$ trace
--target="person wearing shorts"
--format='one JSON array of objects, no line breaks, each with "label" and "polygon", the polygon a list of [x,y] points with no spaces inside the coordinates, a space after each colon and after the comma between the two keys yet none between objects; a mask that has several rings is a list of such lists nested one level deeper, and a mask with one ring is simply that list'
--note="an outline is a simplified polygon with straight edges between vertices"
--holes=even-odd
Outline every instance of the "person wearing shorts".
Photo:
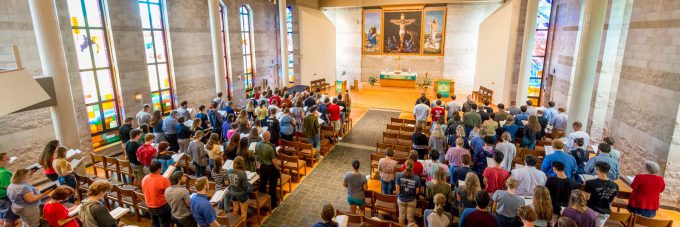
[{"label": "person wearing shorts", "polygon": [[364,216],[365,195],[364,193],[368,188],[366,175],[361,174],[359,171],[360,163],[357,159],[352,162],[353,171],[347,173],[344,178],[343,186],[347,188],[347,200],[350,207],[350,213],[355,214],[357,213],[357,207],[358,209],[358,215]]}]

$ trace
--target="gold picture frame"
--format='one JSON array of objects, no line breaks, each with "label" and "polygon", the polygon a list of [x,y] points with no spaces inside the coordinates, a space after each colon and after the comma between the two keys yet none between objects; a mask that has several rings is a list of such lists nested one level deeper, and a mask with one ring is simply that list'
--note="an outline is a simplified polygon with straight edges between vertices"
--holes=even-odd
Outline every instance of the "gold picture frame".
[{"label": "gold picture frame", "polygon": [[[445,51],[446,26],[447,8],[445,7],[428,7],[423,10],[423,38],[421,39],[422,43],[422,54],[425,56],[443,56]],[[435,25],[437,30],[433,36],[430,32]],[[433,18],[436,21],[432,22]],[[433,39],[434,37],[434,41],[430,41]]]},{"label": "gold picture frame", "polygon": [[[422,31],[423,10],[421,5],[419,9],[414,9],[415,7],[394,8],[382,9],[382,29],[381,33],[382,37],[382,53],[386,55],[422,55]],[[391,21],[393,25],[395,20],[402,20],[403,29],[401,28],[397,31],[392,27],[386,33],[386,22]],[[416,36],[419,40],[413,41],[413,40]],[[418,46],[411,46],[414,44]],[[418,34],[413,33],[418,32]]]},{"label": "gold picture frame", "polygon": [[[364,9],[362,12],[362,38],[361,42],[362,48],[362,54],[369,55],[378,55],[382,54],[382,26],[383,28],[382,19],[382,9]],[[369,40],[370,28],[377,26],[373,31],[375,36],[371,38],[374,40],[372,42]]]}]

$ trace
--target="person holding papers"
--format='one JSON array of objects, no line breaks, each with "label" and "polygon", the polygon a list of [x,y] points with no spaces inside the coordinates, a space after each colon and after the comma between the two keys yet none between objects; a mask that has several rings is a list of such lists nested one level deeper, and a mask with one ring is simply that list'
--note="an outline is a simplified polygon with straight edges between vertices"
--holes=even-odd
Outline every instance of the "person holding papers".
[{"label": "person holding papers", "polygon": [[78,217],[69,217],[69,212],[75,209],[79,209],[79,206],[74,206],[68,210],[64,205],[60,204],[74,195],[74,189],[68,186],[63,185],[56,188],[50,195],[51,200],[44,205],[43,210],[43,217],[51,227],[77,227],[79,226],[76,220],[74,220]]},{"label": "person holding papers", "polygon": [[646,160],[644,163],[647,173],[638,174],[633,179],[631,184],[632,192],[629,200],[628,207],[629,212],[651,218],[656,217],[656,212],[659,208],[659,195],[665,190],[665,182],[663,177],[659,176],[660,168],[656,162]]},{"label": "person holding papers", "polygon": [[239,146],[237,154],[237,156],[242,157],[245,161],[245,169],[248,171],[255,172],[256,170],[256,157],[254,153],[254,152],[249,150],[249,145],[252,143],[246,138],[242,138],[239,142]]},{"label": "person holding papers", "polygon": [[576,160],[571,155],[564,153],[563,149],[565,144],[559,140],[552,141],[552,146],[554,150],[554,153],[546,155],[541,165],[541,170],[549,176],[556,176],[556,174],[553,170],[553,166],[552,165],[555,161],[559,162],[563,164],[565,168],[564,170],[567,177],[570,178],[574,177],[575,173],[577,169]]},{"label": "person holding papers", "polygon": [[[136,156],[139,161],[143,167],[144,174],[148,174],[150,171],[150,166],[152,162],[152,159],[156,156],[157,152],[156,148],[152,145],[153,141],[156,137],[152,135],[148,135],[145,139],[145,143],[140,147],[137,149]],[[169,143],[171,148],[173,143]]]},{"label": "person holding papers", "polygon": [[182,116],[177,119],[178,123],[174,126],[176,127],[177,141],[179,145],[179,149],[178,153],[186,153],[188,148],[188,144],[190,143],[192,134],[194,133],[189,127],[185,125],[186,117]]},{"label": "person holding papers", "polygon": [[611,145],[604,143],[598,145],[598,155],[589,160],[585,167],[585,174],[595,174],[595,163],[600,162],[606,162],[610,167],[609,172],[608,170],[607,176],[611,181],[618,179],[620,174],[619,169],[619,161],[614,158],[610,153],[611,149]]},{"label": "person holding papers", "polygon": [[184,182],[183,177],[184,173],[180,171],[172,174],[169,179],[171,186],[165,189],[164,195],[171,209],[171,216],[174,223],[178,225],[178,227],[196,227],[196,222],[193,217],[189,208],[190,206],[190,194],[186,187],[182,185],[186,182]]},{"label": "person holding papers", "polygon": [[578,183],[574,180],[566,176],[565,170],[565,166],[560,162],[556,161],[552,164],[553,168],[553,172],[555,172],[556,176],[550,176],[545,183],[545,187],[548,188],[553,206],[553,214],[559,215],[562,207],[567,207],[569,202],[570,195],[572,190],[578,188]]},{"label": "person holding papers", "polygon": [[215,190],[217,191],[222,190],[226,187],[225,183],[227,174],[227,170],[223,169],[222,167],[224,164],[223,157],[219,156],[214,159],[214,163],[215,165],[210,172],[211,176],[215,183]]},{"label": "person holding papers", "polygon": [[178,119],[178,114],[176,110],[171,110],[169,116],[164,119],[163,122],[162,129],[165,137],[165,141],[168,141],[170,145],[170,150],[174,152],[180,151],[179,150],[178,138],[177,136],[176,125],[178,124],[177,117]]},{"label": "person holding papers", "polygon": [[[585,163],[588,162],[589,158],[589,153],[585,149],[584,144],[585,144],[583,139],[581,138],[577,138],[574,142],[574,148],[568,152],[572,156],[573,156],[576,161],[577,165],[577,167],[576,174],[580,175],[581,174],[585,174]],[[577,182],[582,183],[582,181],[579,177],[575,177]]]},{"label": "person holding papers", "polygon": [[[57,174],[59,175],[58,180],[61,185],[65,185],[75,189],[76,186],[76,179],[73,173],[73,168],[71,165],[71,163],[66,160],[66,153],[68,149],[64,147],[59,147],[55,154],[55,158],[52,164]],[[69,202],[74,203],[74,197],[69,198]]]},{"label": "person holding papers", "polygon": [[577,189],[572,191],[569,200],[569,206],[564,209],[561,216],[571,218],[576,222],[578,227],[595,227],[597,220],[597,213],[591,209],[587,205],[587,200],[584,192]]},{"label": "person holding papers", "polygon": [[219,227],[220,225],[217,221],[216,215],[215,211],[210,203],[207,193],[208,189],[208,180],[206,177],[202,177],[195,182],[196,193],[193,193],[190,197],[190,204],[191,212],[199,227]]},{"label": "person holding papers", "polygon": [[57,148],[61,146],[59,140],[50,140],[46,145],[43,150],[43,151],[40,156],[39,161],[40,166],[43,168],[43,172],[49,180],[54,181],[56,181],[58,177],[52,165],[54,153],[55,153]]},{"label": "person holding papers", "polygon": [[201,121],[201,127],[204,128],[208,128],[208,121],[209,123],[208,115],[204,112],[206,107],[205,105],[201,105],[198,107],[198,111],[195,116],[196,119],[200,119]]},{"label": "person holding papers", "polygon": [[168,143],[164,141],[158,144],[158,152],[157,156],[153,159],[151,160],[154,162],[158,162],[162,164],[162,166],[161,173],[165,173],[165,172],[168,168],[170,166],[175,164],[175,162],[171,155],[168,154],[167,151],[169,147],[169,143]]},{"label": "person holding papers", "polygon": [[[274,209],[278,204],[276,189],[277,183],[280,176],[279,166],[274,165],[274,161],[276,158],[276,152],[275,148],[271,143],[267,142],[258,142],[255,146],[255,156],[257,161],[260,165],[260,172],[261,178],[259,182],[259,187],[260,193],[264,193],[267,185],[268,185],[269,189],[269,193],[271,198],[271,205]],[[270,138],[270,134],[268,131],[263,133],[264,140],[268,142]]]},{"label": "person holding papers", "polygon": [[504,157],[504,154],[500,152],[494,152],[492,155],[493,159],[496,164],[492,167],[485,168],[482,175],[483,177],[483,181],[486,186],[484,190],[490,194],[494,194],[497,190],[501,190],[504,188],[506,181],[510,176],[509,172],[501,167],[499,163],[501,163]]},{"label": "person holding papers", "polygon": [[11,183],[7,188],[7,196],[12,202],[11,208],[13,212],[19,216],[24,226],[38,226],[40,221],[40,211],[39,207],[41,199],[48,196],[49,192],[40,193],[37,188],[28,183],[29,177],[33,173],[26,169],[18,169],[11,178]]},{"label": "person holding papers", "polygon": [[588,147],[589,145],[590,137],[588,133],[584,131],[582,131],[582,123],[579,121],[574,121],[572,125],[573,130],[574,131],[567,136],[567,141],[566,145],[568,151],[569,150],[573,149],[575,139],[579,138],[583,139],[584,143],[584,147]]},{"label": "person holding papers", "polygon": [[114,227],[125,226],[122,222],[118,223],[100,201],[103,199],[112,188],[112,186],[107,180],[97,180],[91,184],[87,192],[87,199],[81,202],[78,219],[81,221],[84,227]]},{"label": "person holding papers", "polygon": [[595,162],[597,178],[585,182],[584,191],[590,194],[587,204],[587,206],[597,212],[598,226],[602,227],[611,214],[611,204],[618,194],[619,188],[617,184],[613,180],[608,178],[608,173],[610,173],[610,168],[609,164],[603,161]]},{"label": "person holding papers", "polygon": [[171,209],[165,197],[165,191],[170,185],[169,180],[161,175],[162,163],[155,161],[149,166],[150,173],[144,177],[141,184],[145,202],[147,206],[152,220],[153,226],[162,226],[169,227],[171,224]]},{"label": "person holding papers", "polygon": [[511,177],[519,181],[519,185],[517,189],[517,194],[521,196],[533,196],[534,191],[537,185],[545,185],[547,178],[544,172],[540,171],[535,167],[538,161],[538,158],[530,154],[525,156],[524,161],[525,166],[520,168],[516,168],[511,171]]},{"label": "person holding papers", "polygon": [[313,225],[313,227],[338,227],[339,225],[338,223],[333,220],[333,219],[336,215],[335,210],[331,204],[326,204],[325,206],[324,204],[321,214],[322,221],[318,222]]},{"label": "person holding papers", "polygon": [[313,107],[309,107],[309,114],[306,115],[303,120],[303,131],[305,135],[308,139],[309,144],[312,144],[313,148],[319,149],[320,143],[320,126],[319,119],[316,113],[316,106],[311,106]]},{"label": "person holding papers", "polygon": [[250,185],[245,169],[244,170],[245,164],[243,157],[236,157],[233,164],[233,169],[228,170],[226,182],[227,180],[228,187],[228,195],[231,199],[232,203],[232,211],[234,215],[239,215],[246,219],[247,219],[248,204],[246,203],[249,198],[249,193],[252,189],[252,185]]},{"label": "person holding papers", "polygon": [[193,141],[190,141],[187,154],[190,155],[193,161],[192,162],[195,168],[195,177],[201,177],[206,169],[208,165],[208,155],[205,146],[201,140],[204,134],[203,131],[197,131],[194,136]]}]

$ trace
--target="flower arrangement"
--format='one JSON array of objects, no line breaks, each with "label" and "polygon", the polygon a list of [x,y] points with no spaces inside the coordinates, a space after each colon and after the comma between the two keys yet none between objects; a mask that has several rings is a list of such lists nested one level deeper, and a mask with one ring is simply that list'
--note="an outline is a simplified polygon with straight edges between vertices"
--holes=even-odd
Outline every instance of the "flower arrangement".
[{"label": "flower arrangement", "polygon": [[432,79],[426,76],[426,77],[423,78],[417,81],[416,80],[416,85],[420,88],[426,89],[430,86],[432,85]]},{"label": "flower arrangement", "polygon": [[371,75],[368,79],[368,81],[371,86],[375,85],[375,84],[378,80],[376,77],[372,76]]}]

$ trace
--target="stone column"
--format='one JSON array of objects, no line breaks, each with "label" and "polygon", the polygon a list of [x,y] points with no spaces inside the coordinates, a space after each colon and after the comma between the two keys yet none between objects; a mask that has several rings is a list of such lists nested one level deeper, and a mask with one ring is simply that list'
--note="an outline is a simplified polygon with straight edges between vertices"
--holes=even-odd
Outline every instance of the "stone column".
[{"label": "stone column", "polygon": [[54,83],[57,102],[56,106],[51,107],[51,112],[55,136],[64,146],[75,149],[81,149],[76,120],[76,113],[74,107],[69,78],[60,28],[57,16],[55,2],[51,0],[47,1],[39,0],[29,0],[29,6],[40,58],[43,75],[52,77]]},{"label": "stone column", "polygon": [[534,49],[536,25],[536,21],[538,10],[538,0],[527,0],[527,9],[524,30],[524,38],[522,46],[523,48],[519,73],[518,78],[518,85],[515,100],[518,105],[521,105],[526,102],[528,95],[529,80],[531,72],[531,66]]},{"label": "stone column", "polygon": [[216,90],[216,92],[229,93],[226,90],[226,70],[223,52],[224,46],[221,36],[220,16],[221,17],[220,11],[219,0],[207,0],[208,4],[210,24],[211,38],[212,45],[213,61]]},{"label": "stone column", "polygon": [[289,80],[288,73],[289,75],[288,62],[288,52],[287,33],[287,29],[286,24],[287,26],[286,0],[278,0],[279,12],[279,23],[280,31],[279,29],[280,39],[280,50],[281,62],[280,64],[282,77],[283,77],[281,81],[283,86],[288,87],[289,85]]},{"label": "stone column", "polygon": [[[580,121],[583,125],[583,129],[587,129],[587,126],[591,103],[596,71],[599,55],[607,6],[607,1],[603,1],[581,0],[581,9],[579,30],[577,36],[576,50],[573,63],[567,111],[569,125],[576,121]],[[570,126],[568,132],[573,130]]]}]

